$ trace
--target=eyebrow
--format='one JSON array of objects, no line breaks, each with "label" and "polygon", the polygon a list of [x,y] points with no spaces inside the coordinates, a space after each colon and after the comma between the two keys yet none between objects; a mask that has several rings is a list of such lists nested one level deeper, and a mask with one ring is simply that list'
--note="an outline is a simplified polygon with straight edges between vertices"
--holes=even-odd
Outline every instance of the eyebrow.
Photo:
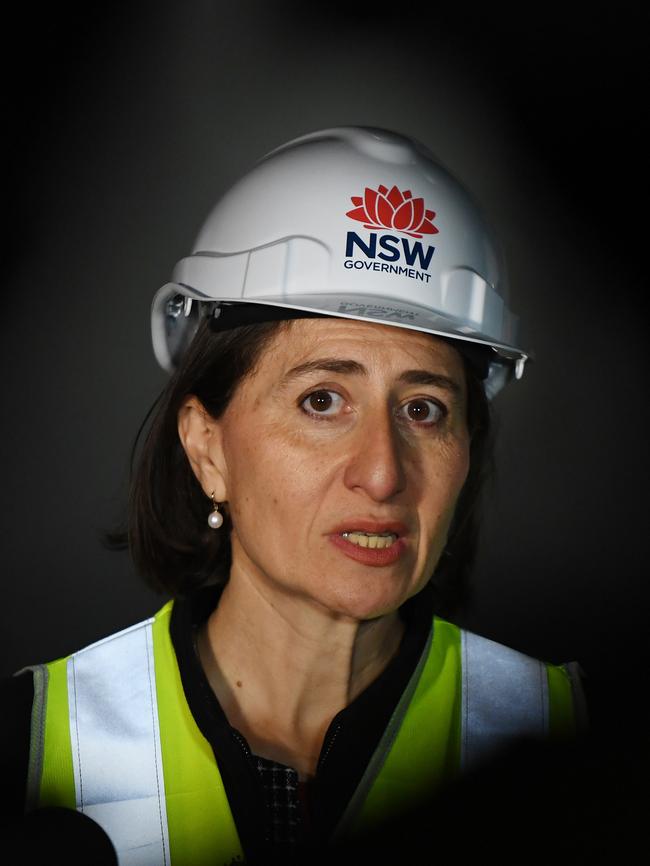
[{"label": "eyebrow", "polygon": [[[311,373],[321,371],[347,375],[359,375],[367,377],[369,375],[366,367],[357,361],[334,358],[320,358],[300,364],[290,369],[282,378],[279,383],[281,387],[296,379]],[[446,375],[422,369],[404,370],[397,378],[398,383],[414,385],[433,385],[447,390],[456,397],[460,397],[462,393],[462,388],[456,380]]]}]

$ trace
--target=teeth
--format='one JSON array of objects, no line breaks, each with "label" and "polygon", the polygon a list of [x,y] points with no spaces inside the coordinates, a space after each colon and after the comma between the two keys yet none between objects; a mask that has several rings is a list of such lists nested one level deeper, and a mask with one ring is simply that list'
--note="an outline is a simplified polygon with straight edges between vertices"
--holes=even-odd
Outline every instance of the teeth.
[{"label": "teeth", "polygon": [[354,531],[350,532],[347,531],[340,534],[347,540],[352,543],[365,548],[378,549],[383,549],[391,546],[397,539],[397,535],[393,533],[383,533],[379,534],[359,532]]}]

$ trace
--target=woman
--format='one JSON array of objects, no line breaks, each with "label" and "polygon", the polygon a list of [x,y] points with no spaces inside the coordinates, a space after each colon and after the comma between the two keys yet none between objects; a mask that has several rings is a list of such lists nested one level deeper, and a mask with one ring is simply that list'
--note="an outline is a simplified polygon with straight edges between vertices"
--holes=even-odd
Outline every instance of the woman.
[{"label": "woman", "polygon": [[465,191],[419,143],[383,130],[347,127],[305,135],[268,155],[224,196],[207,220],[190,255],[152,302],[152,335],[157,360],[173,374],[156,408],[133,479],[127,538],[136,565],[152,585],[173,597],[154,617],[72,655],[15,677],[32,701],[27,808],[61,806],[81,812],[104,828],[123,864],[313,861],[322,846],[347,844],[416,807],[434,793],[518,741],[570,737],[578,726],[579,690],[572,666],[551,666],[459,628],[436,614],[450,578],[460,582],[471,559],[474,537],[474,506],[486,466],[490,399],[511,377],[521,377],[528,355],[516,345],[512,318],[503,303],[498,259],[481,215]]}]

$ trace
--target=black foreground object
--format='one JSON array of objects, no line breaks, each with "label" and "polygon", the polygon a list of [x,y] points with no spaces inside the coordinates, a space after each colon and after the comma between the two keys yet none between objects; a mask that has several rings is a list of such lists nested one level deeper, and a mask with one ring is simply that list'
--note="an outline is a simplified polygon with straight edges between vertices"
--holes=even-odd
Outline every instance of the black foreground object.
[{"label": "black foreground object", "polygon": [[117,854],[107,834],[97,823],[87,816],[74,810],[57,807],[37,809],[27,814],[20,825],[12,829],[10,835],[3,838],[0,850],[0,862],[8,864],[33,864],[64,863],[68,866],[118,866]]}]

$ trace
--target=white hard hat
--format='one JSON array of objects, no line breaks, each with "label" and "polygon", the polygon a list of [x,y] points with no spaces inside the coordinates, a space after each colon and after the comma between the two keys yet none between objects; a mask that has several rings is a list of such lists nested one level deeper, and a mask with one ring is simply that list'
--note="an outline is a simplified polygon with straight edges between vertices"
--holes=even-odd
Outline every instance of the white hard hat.
[{"label": "white hard hat", "polygon": [[220,199],[202,226],[191,255],[178,261],[170,281],[157,292],[152,303],[152,336],[155,355],[162,368],[173,372],[194,334],[203,314],[228,318],[230,325],[302,314],[318,314],[375,322],[427,332],[453,340],[466,355],[485,355],[485,388],[490,398],[514,375],[519,378],[529,354],[516,345],[515,319],[505,306],[504,279],[494,241],[478,207],[463,186],[443,168],[421,143],[393,132],[367,127],[340,127],[315,132],[293,140],[266,155]]}]

